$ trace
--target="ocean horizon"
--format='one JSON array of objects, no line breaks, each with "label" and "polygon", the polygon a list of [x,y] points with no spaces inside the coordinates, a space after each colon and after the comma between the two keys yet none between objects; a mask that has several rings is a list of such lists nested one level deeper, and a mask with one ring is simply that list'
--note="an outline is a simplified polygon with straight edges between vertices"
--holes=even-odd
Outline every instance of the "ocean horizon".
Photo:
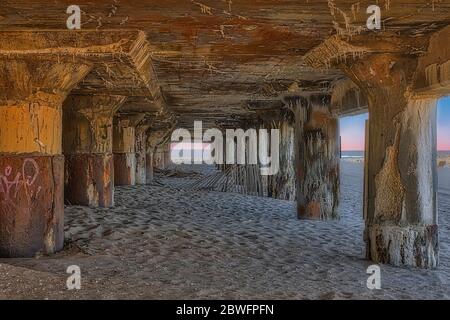
[{"label": "ocean horizon", "polygon": [[[341,152],[341,157],[344,158],[364,158],[364,154],[365,152],[361,150],[347,150]],[[438,153],[438,157],[450,157],[450,150],[439,150]]]}]

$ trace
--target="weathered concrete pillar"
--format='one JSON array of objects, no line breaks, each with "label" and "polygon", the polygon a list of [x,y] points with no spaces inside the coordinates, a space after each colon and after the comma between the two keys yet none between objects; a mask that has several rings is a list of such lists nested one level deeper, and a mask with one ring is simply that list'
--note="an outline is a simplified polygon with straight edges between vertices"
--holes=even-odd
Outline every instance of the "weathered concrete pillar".
[{"label": "weathered concrete pillar", "polygon": [[171,146],[169,142],[163,146],[164,154],[164,168],[168,168],[172,163],[171,158]]},{"label": "weathered concrete pillar", "polygon": [[53,253],[63,248],[64,238],[64,158],[62,154],[62,104],[67,94],[90,71],[90,66],[78,63],[26,57],[16,58],[0,56],[0,220],[0,257],[32,257],[38,252]]},{"label": "weathered concrete pillar", "polygon": [[294,201],[296,198],[296,182],[295,159],[295,147],[294,120],[289,117],[290,110],[289,112],[285,112],[286,117],[274,122],[271,127],[273,129],[278,129],[280,132],[279,169],[278,173],[267,177],[268,191],[268,196],[279,199]]},{"label": "weathered concrete pillar", "polygon": [[119,114],[114,118],[113,137],[114,169],[114,182],[116,186],[127,185],[135,185],[136,181],[136,127],[140,121],[144,118],[145,114]]},{"label": "weathered concrete pillar", "polygon": [[330,97],[325,95],[305,95],[301,97],[286,97],[286,101],[295,113],[295,133],[297,184],[297,202],[298,218],[303,219],[312,219],[319,220],[338,219],[339,215],[337,210],[339,190],[339,156],[340,152],[339,135],[339,123],[337,117],[330,113]]},{"label": "weathered concrete pillar", "polygon": [[148,150],[146,154],[146,183],[149,184],[153,181],[154,177],[153,166],[153,152],[152,150]]},{"label": "weathered concrete pillar", "polygon": [[165,168],[165,153],[164,145],[170,140],[170,136],[173,128],[161,128],[157,129],[151,129],[147,131],[147,182],[150,183],[153,179],[154,171],[153,173],[154,168],[161,169]]},{"label": "weathered concrete pillar", "polygon": [[146,148],[147,142],[147,131],[150,125],[143,120],[136,128],[136,184],[142,185],[147,183],[147,146]]},{"label": "weathered concrete pillar", "polygon": [[156,147],[153,157],[153,167],[161,170],[165,169],[165,151],[162,146],[157,146],[159,147]]},{"label": "weathered concrete pillar", "polygon": [[376,54],[345,67],[346,72],[361,88],[369,99],[369,135],[368,168],[366,204],[367,211],[365,237],[367,248],[367,257],[375,262],[392,264],[398,266],[412,266],[424,268],[436,267],[438,263],[438,237],[436,195],[436,98],[415,99],[411,91],[417,64],[417,58],[398,57],[388,54]]},{"label": "weathered concrete pillar", "polygon": [[110,207],[114,205],[113,195],[114,191],[114,170],[112,150],[113,134],[113,116],[122,105],[126,98],[122,96],[102,95],[69,95],[64,104],[63,131],[63,148],[66,159],[65,172],[65,195],[67,202],[73,205],[80,205],[98,207]]}]

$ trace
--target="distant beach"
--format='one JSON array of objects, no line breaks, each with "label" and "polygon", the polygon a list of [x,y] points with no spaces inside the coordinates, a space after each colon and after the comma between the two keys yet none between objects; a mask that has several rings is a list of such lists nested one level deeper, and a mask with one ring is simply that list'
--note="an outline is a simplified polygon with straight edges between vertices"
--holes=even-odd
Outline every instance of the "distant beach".
[{"label": "distant beach", "polygon": [[[343,151],[342,150],[341,155],[342,160],[347,161],[355,162],[358,163],[362,163],[364,159],[364,156],[365,152],[363,151]],[[443,168],[443,167],[450,168],[450,151],[438,151],[437,156],[437,161],[438,167]]]}]

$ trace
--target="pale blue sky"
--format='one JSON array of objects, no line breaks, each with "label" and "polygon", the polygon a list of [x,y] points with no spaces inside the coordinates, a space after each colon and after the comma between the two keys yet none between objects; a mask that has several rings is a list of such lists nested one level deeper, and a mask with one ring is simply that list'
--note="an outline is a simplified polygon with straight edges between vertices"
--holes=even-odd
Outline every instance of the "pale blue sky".
[{"label": "pale blue sky", "polygon": [[[365,121],[368,117],[368,114],[363,114],[357,116],[341,118],[340,121],[340,125],[342,141],[342,148],[344,151],[355,150],[364,150],[364,135]],[[450,97],[439,99],[438,106],[438,150],[450,150]]]}]

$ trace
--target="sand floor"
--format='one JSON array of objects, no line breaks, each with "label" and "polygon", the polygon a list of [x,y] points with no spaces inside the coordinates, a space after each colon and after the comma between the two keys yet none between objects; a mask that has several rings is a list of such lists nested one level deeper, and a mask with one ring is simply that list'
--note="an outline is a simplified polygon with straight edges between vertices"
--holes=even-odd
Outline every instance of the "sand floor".
[{"label": "sand floor", "polygon": [[[154,185],[117,188],[115,209],[96,209],[70,206],[66,210],[66,250],[51,257],[42,256],[32,259],[0,259],[0,299],[26,298],[37,299],[108,299],[134,299],[138,298],[161,299],[410,299],[450,299],[450,168],[440,169],[439,218],[440,222],[441,266],[436,271],[395,268],[381,265],[382,289],[371,291],[366,286],[368,261],[364,260],[362,209],[362,164],[342,161],[341,220],[332,222],[299,221],[296,217],[295,203],[286,201],[227,193],[188,190],[184,185],[193,177],[175,178],[161,178]],[[66,290],[66,267],[78,264],[82,273],[82,290]]]}]

